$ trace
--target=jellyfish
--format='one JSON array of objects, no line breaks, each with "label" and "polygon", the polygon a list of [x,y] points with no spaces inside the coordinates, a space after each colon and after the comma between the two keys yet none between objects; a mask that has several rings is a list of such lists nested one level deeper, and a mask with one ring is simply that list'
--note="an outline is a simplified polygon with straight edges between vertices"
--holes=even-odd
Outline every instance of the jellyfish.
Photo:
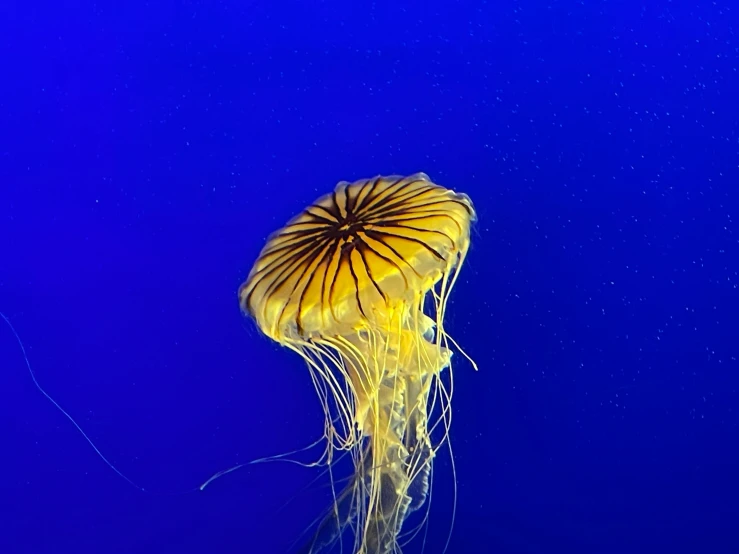
[{"label": "jellyfish", "polygon": [[305,550],[314,554],[333,547],[346,529],[351,529],[356,554],[385,554],[401,551],[401,530],[409,515],[428,503],[433,458],[448,439],[451,416],[452,383],[451,362],[453,348],[465,354],[443,328],[448,299],[470,245],[470,228],[476,217],[470,197],[435,184],[423,172],[409,176],[382,176],[337,184],[334,191],[320,198],[270,236],[239,291],[240,307],[267,337],[298,354],[305,361],[325,414],[323,462],[330,465],[339,453],[349,453],[354,473],[342,491],[333,490],[333,502]]}]

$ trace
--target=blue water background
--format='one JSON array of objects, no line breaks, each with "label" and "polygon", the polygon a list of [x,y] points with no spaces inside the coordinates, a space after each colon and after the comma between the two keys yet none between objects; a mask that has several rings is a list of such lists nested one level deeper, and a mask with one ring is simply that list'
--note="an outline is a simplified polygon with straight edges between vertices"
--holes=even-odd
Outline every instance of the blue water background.
[{"label": "blue water background", "polygon": [[[471,250],[450,304],[448,328],[480,365],[478,373],[456,356],[452,440],[459,489],[450,554],[615,554],[677,552],[712,554],[739,553],[738,273],[739,269],[739,8],[727,0],[708,1],[248,2],[11,2],[0,7],[0,307],[17,329],[41,385],[71,414],[114,466],[149,492],[143,493],[115,474],[60,412],[35,388],[11,330],[0,321],[0,552],[7,554],[282,553],[326,506],[326,489],[318,471],[285,464],[261,464],[227,474],[200,493],[168,494],[191,490],[220,469],[305,446],[322,434],[322,414],[308,374],[297,356],[272,344],[239,312],[236,293],[267,235],[340,180],[424,171],[439,183],[471,195],[479,213]],[[439,455],[426,552],[439,554],[447,540],[452,507],[450,456]],[[405,551],[421,552],[422,540]]]}]

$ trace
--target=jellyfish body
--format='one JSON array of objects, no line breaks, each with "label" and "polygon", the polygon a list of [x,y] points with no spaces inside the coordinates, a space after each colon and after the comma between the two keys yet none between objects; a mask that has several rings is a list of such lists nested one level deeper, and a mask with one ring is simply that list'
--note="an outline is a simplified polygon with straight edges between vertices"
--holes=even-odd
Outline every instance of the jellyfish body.
[{"label": "jellyfish body", "polygon": [[239,293],[241,309],[252,316],[264,334],[299,354],[306,361],[325,413],[326,448],[323,460],[330,465],[337,450],[351,453],[355,475],[335,500],[308,548],[315,553],[336,541],[347,526],[354,530],[354,553],[381,554],[400,551],[400,530],[409,514],[426,504],[434,454],[449,439],[451,384],[451,339],[444,330],[444,316],[449,295],[468,250],[475,210],[468,197],[432,183],[424,173],[407,176],[389,176],[339,183],[333,192],[322,197],[270,236]]}]

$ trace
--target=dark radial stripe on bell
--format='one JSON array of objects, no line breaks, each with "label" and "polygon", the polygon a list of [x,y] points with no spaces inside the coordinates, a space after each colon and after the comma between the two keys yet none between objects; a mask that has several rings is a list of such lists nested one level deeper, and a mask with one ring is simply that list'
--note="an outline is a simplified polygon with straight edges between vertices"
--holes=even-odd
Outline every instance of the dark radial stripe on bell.
[{"label": "dark radial stripe on bell", "polygon": [[[355,211],[359,212],[363,209],[363,205],[372,194],[381,178],[378,176],[372,179],[366,179],[363,183],[359,192],[357,195],[356,202],[354,207]],[[363,197],[362,193],[366,193]]]},{"label": "dark radial stripe on bell", "polygon": [[[408,268],[420,278],[421,277],[417,270],[410,263],[407,259],[403,256],[389,243],[384,239],[381,233],[370,229],[365,229],[363,232],[371,239],[382,244],[391,251],[397,258],[408,266]],[[407,286],[407,280],[406,283]]]},{"label": "dark radial stripe on bell", "polygon": [[[288,253],[283,257],[275,258],[272,263],[274,267],[260,277],[264,279],[271,277],[271,282],[264,294],[266,298],[282,287],[292,273],[310,254],[316,248],[315,244],[307,244],[304,248],[292,253]],[[274,271],[278,271],[277,275],[273,275]]]},{"label": "dark radial stripe on bell", "polygon": [[406,178],[402,177],[396,181],[388,185],[381,190],[368,201],[367,206],[365,206],[365,210],[370,210],[383,201],[383,199],[391,196],[396,193],[397,189],[402,188],[402,185],[398,185]]},{"label": "dark radial stripe on bell", "polygon": [[401,225],[409,222],[430,220],[429,219],[442,217],[451,220],[457,227],[461,234],[462,232],[462,227],[456,218],[447,213],[438,211],[439,212],[431,212],[421,215],[416,215],[405,217],[395,217],[395,216],[388,221],[373,222],[374,225],[385,226]]},{"label": "dark radial stripe on bell", "polygon": [[417,244],[423,247],[438,259],[441,261],[445,261],[445,258],[436,250],[432,247],[426,243],[418,239],[411,237],[407,237],[389,232],[390,231],[379,231],[373,230],[373,232],[378,234],[403,240]]},{"label": "dark radial stripe on bell", "polygon": [[360,210],[364,210],[367,203],[371,202],[375,195],[377,191],[378,184],[382,181],[382,177],[378,176],[372,181],[372,184],[367,194],[360,204],[358,204],[357,209]]},{"label": "dark radial stripe on bell", "polygon": [[359,309],[361,314],[366,318],[367,316],[362,305],[360,294],[360,290],[359,283],[354,266],[351,262],[351,254],[354,248],[346,248],[342,253],[342,258],[341,262],[346,264],[354,281],[355,287],[355,298]]},{"label": "dark radial stripe on bell", "polygon": [[454,244],[454,239],[447,234],[441,231],[434,229],[425,229],[406,225],[396,224],[390,224],[384,225],[379,223],[378,226],[390,228],[394,228],[405,229],[413,231],[420,233],[424,233],[440,235]]},{"label": "dark radial stripe on bell", "polygon": [[315,239],[309,237],[302,240],[297,244],[284,245],[264,255],[273,257],[265,266],[258,271],[256,275],[263,279],[271,275],[286,264],[289,264],[309,252],[319,244]]},{"label": "dark radial stripe on bell", "polygon": [[316,254],[309,264],[307,264],[307,268],[313,267],[313,269],[310,273],[307,281],[303,286],[302,290],[299,297],[296,319],[296,325],[298,333],[302,335],[303,333],[302,320],[302,311],[304,298],[318,272],[317,271],[322,265],[325,262],[327,253],[330,248],[330,244],[324,244],[322,250],[322,255],[317,251],[314,253]]},{"label": "dark radial stripe on bell", "polygon": [[[320,222],[326,224],[332,224],[339,219],[339,214],[334,211],[329,209],[321,205],[315,204],[305,209],[304,212]],[[326,213],[327,217],[315,213],[311,210],[320,210]]]},{"label": "dark radial stripe on bell", "polygon": [[[387,302],[388,298],[373,275],[371,268],[366,256],[368,250],[389,263],[393,263],[386,258],[381,256],[368,245],[357,233],[354,238],[358,243],[357,250],[365,267],[365,271],[370,281],[383,299]],[[407,280],[406,282],[406,288],[407,286]]]},{"label": "dark radial stripe on bell", "polygon": [[[382,211],[394,209],[395,207],[404,205],[408,207],[413,207],[414,203],[410,200],[416,200],[423,195],[437,193],[437,188],[426,185],[420,187],[400,192],[388,197],[388,203],[380,207]],[[403,188],[406,189],[412,185],[417,183],[420,181],[415,181],[406,184]]]},{"label": "dark radial stripe on bell", "polygon": [[446,199],[429,199],[414,197],[415,202],[396,202],[392,204],[384,206],[381,211],[379,210],[372,214],[368,214],[377,217],[381,217],[398,214],[399,213],[407,213],[423,211],[428,207],[442,205],[447,203]]},{"label": "dark radial stripe on bell", "polygon": [[[326,253],[325,261],[326,263],[325,271],[323,272],[323,276],[321,288],[321,296],[320,300],[322,306],[325,305],[326,291],[326,282],[329,272],[331,266],[331,262],[334,258],[339,247],[339,240],[335,240],[330,243]],[[333,305],[329,303],[330,308],[334,317]],[[335,274],[333,280],[335,280]]]}]

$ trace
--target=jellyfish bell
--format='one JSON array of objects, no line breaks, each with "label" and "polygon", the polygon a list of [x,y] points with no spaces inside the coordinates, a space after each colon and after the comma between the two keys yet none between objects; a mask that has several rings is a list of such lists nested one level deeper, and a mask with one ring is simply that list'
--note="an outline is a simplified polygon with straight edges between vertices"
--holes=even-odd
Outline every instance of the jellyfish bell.
[{"label": "jellyfish bell", "polygon": [[[381,554],[398,551],[401,529],[409,514],[426,504],[433,458],[438,449],[447,442],[450,422],[452,338],[444,331],[444,316],[448,298],[468,250],[475,210],[469,197],[433,183],[423,172],[409,176],[381,176],[351,182],[342,182],[269,237],[239,292],[240,305],[266,336],[299,354],[306,362],[325,412],[326,464],[333,462],[335,450],[350,452],[355,475],[334,500],[307,550],[315,553],[337,541],[346,527],[354,530],[354,553]],[[447,367],[448,379],[441,377]]]}]

